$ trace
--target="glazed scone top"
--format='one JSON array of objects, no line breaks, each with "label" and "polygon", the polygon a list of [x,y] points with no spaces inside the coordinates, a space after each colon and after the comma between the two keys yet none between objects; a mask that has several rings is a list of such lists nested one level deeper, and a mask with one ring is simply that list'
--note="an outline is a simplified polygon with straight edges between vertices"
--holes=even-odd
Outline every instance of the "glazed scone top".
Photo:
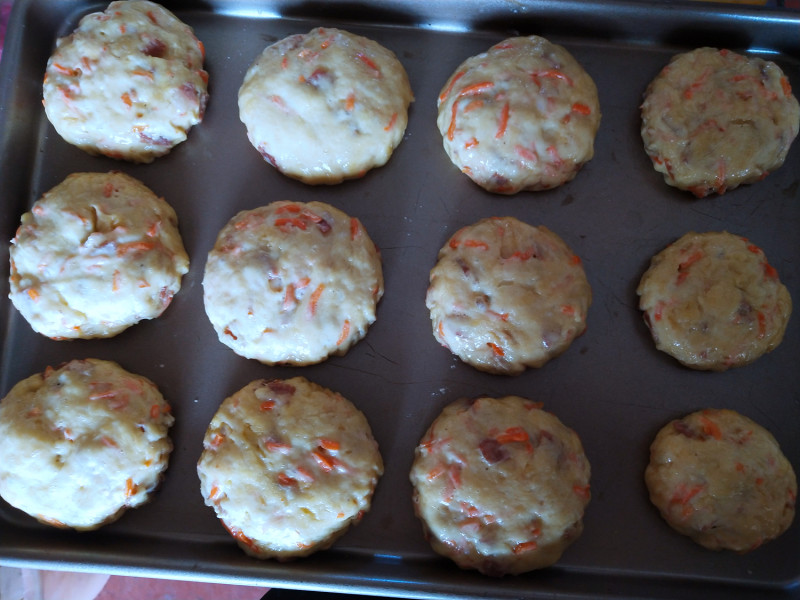
[{"label": "glazed scone top", "polygon": [[572,341],[585,330],[587,313],[593,296],[580,259],[560,237],[542,225],[535,227],[511,217],[492,217],[463,228],[454,234],[440,250],[437,263],[431,271],[426,301],[436,339],[467,363],[481,370],[502,374],[518,374],[528,367],[540,367],[567,349]]},{"label": "glazed scone top", "polygon": [[300,377],[285,380],[255,380],[224,401],[211,421],[204,439],[204,450],[198,464],[202,495],[244,549],[255,556],[284,558],[303,556],[328,546],[352,524],[358,522],[369,507],[372,494],[384,468],[380,454],[364,415],[342,396]]},{"label": "glazed scone top", "polygon": [[383,294],[383,277],[379,253],[359,220],[326,203],[278,201],[265,206],[239,213],[223,227],[208,258],[203,282],[205,309],[221,341],[240,355],[270,364],[282,363],[302,365],[320,362],[332,354],[342,354],[365,335],[376,314],[376,306]]},{"label": "glazed scone top", "polygon": [[266,160],[284,174],[312,184],[333,184],[349,178],[362,176],[367,170],[385,164],[402,139],[408,120],[407,110],[413,96],[406,72],[394,53],[372,40],[333,28],[317,28],[306,34],[293,35],[268,46],[248,70],[239,92],[239,110],[250,140]]},{"label": "glazed scone top", "polygon": [[137,162],[150,162],[186,139],[188,130],[202,120],[207,100],[207,73],[203,70],[204,48],[189,27],[160,5],[146,0],[113,1],[105,11],[86,15],[71,35],[58,40],[56,49],[48,62],[43,89],[45,110],[52,124],[65,140],[91,153]]},{"label": "glazed scone top", "polygon": [[591,77],[566,49],[538,36],[508,38],[483,53],[469,58],[458,67],[445,84],[438,99],[438,127],[443,137],[444,147],[454,164],[478,184],[491,192],[511,194],[524,190],[540,190],[555,187],[573,179],[582,165],[594,156],[593,146],[601,115],[596,87]]},{"label": "glazed scone top", "polygon": [[720,194],[739,185],[756,182],[782,165],[800,127],[800,105],[792,93],[788,78],[775,63],[756,57],[748,57],[723,49],[704,47],[674,57],[648,86],[642,108],[642,135],[647,153],[668,184],[690,191],[700,198],[712,193]]},{"label": "glazed scone top", "polygon": [[705,409],[672,421],[660,430],[651,446],[651,458],[644,475],[652,501],[673,528],[711,550],[727,549],[739,552],[747,552],[778,536],[790,526],[794,518],[797,489],[796,476],[791,464],[782,452],[776,439],[763,427],[741,414],[728,409]]},{"label": "glazed scone top", "polygon": [[788,291],[760,248],[745,238],[726,232],[689,232],[654,256],[638,287],[639,303],[657,347],[690,368],[720,371],[748,364],[778,346],[782,340],[792,310],[792,302]]},{"label": "glazed scone top", "polygon": [[502,398],[481,397],[474,400],[459,400],[447,406],[433,423],[417,447],[410,477],[415,489],[415,508],[428,530],[433,548],[466,568],[474,568],[490,575],[514,574],[552,565],[582,532],[584,511],[590,499],[590,466],[577,435],[552,414],[541,409],[540,404],[514,395]]},{"label": "glazed scone top", "polygon": [[6,501],[42,521],[60,527],[91,529],[116,518],[125,509],[143,504],[159,482],[172,446],[167,431],[174,421],[170,408],[154,384],[144,377],[127,372],[115,363],[94,359],[73,361],[20,381],[0,403],[0,494]]},{"label": "glazed scone top", "polygon": [[37,332],[52,338],[84,338],[113,336],[142,319],[156,318],[164,311],[180,288],[181,278],[188,270],[189,261],[178,230],[176,213],[169,204],[136,179],[119,172],[105,173],[74,173],[48,192],[24,215],[10,248],[10,299]]}]

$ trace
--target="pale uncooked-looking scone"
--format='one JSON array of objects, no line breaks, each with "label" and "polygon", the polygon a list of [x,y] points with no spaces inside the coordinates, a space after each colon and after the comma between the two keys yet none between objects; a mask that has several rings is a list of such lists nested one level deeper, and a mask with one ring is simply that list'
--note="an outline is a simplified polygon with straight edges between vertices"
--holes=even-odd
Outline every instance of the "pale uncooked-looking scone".
[{"label": "pale uncooked-looking scone", "polygon": [[71,35],[59,39],[47,66],[43,87],[45,112],[51,123],[64,140],[90,153],[146,164],[167,153],[176,145],[186,139],[188,130],[202,120],[207,100],[207,74],[203,69],[204,51],[202,43],[195,37],[191,28],[162,6],[146,0],[113,1],[104,12],[95,12],[84,17]]},{"label": "pale uncooked-looking scone", "polygon": [[369,510],[372,494],[383,471],[382,459],[366,418],[352,403],[339,394],[300,377],[285,380],[255,380],[224,401],[211,421],[203,441],[204,448],[197,467],[203,497],[245,552],[258,558],[292,559],[326,549]]},{"label": "pale uncooked-looking scone", "polygon": [[182,276],[188,271],[189,261],[177,227],[177,217],[172,207],[138,180],[119,172],[103,173],[74,173],[42,196],[23,217],[10,248],[10,297],[14,305],[37,332],[55,339],[111,337],[141,320],[155,318],[162,314],[180,288]]},{"label": "pale uncooked-looking scone", "polygon": [[775,63],[756,57],[749,57],[723,49],[705,47],[674,56],[646,89],[642,106],[641,132],[645,149],[657,171],[661,172],[668,184],[702,197],[712,193],[721,194],[740,185],[758,181],[782,165],[800,127],[800,106],[792,93],[788,79]]},{"label": "pale uncooked-looking scone", "polygon": [[316,28],[308,33],[292,35],[267,47],[248,70],[239,92],[239,111],[250,141],[267,162],[284,174],[310,184],[334,184],[346,179],[363,176],[370,169],[384,165],[401,141],[408,121],[408,107],[413,98],[407,74],[394,53],[372,40],[335,28]]},{"label": "pale uncooked-looking scone", "polygon": [[173,446],[167,432],[174,421],[170,408],[155,385],[145,377],[127,372],[116,363],[95,359],[71,361],[18,382],[0,403],[0,495],[6,502],[43,522],[57,527],[90,530],[114,521],[126,510],[145,503],[160,482]]},{"label": "pale uncooked-looking scone", "polygon": [[462,568],[474,569],[491,576],[520,573],[553,565],[582,532],[584,511],[590,499],[590,467],[577,434],[539,404],[516,396],[500,398],[463,399],[448,405],[434,421],[417,447],[410,477],[414,490],[414,509],[423,524],[425,534],[435,551],[451,559]]},{"label": "pale uncooked-looking scone", "polygon": [[383,280],[380,254],[359,220],[326,203],[278,201],[262,207],[240,212],[223,227],[208,257],[203,281],[205,310],[220,340],[240,355],[269,364],[307,365],[323,361],[330,355],[340,355],[364,336],[376,317],[376,306],[383,294]]},{"label": "pale uncooked-looking scone", "polygon": [[508,38],[485,52],[467,59],[454,72],[443,87],[438,99],[438,127],[443,139],[444,148],[454,164],[479,185],[490,192],[505,194],[553,188],[572,180],[583,165],[594,156],[593,146],[601,115],[596,87],[591,77],[566,49],[538,36]]},{"label": "pale uncooked-looking scone", "polygon": [[511,217],[495,217],[481,220],[456,232],[440,250],[437,263],[431,271],[426,301],[432,323],[434,337],[463,361],[481,370],[499,374],[519,374],[529,367],[539,367],[568,348],[572,341],[585,330],[587,313],[592,296],[581,262],[560,237],[543,226],[535,227]]},{"label": "pale uncooked-looking scone", "polygon": [[686,366],[694,369],[721,371],[749,364],[781,343],[791,313],[792,303],[788,290],[780,281],[777,272],[768,262],[762,250],[747,239],[727,232],[689,232],[653,257],[638,286],[639,304],[657,348],[669,354]]},{"label": "pale uncooked-looking scone", "polygon": [[724,409],[705,409],[670,422],[659,431],[650,447],[650,461],[644,474],[651,500],[671,527],[704,547],[714,550],[726,549],[741,552],[750,551],[782,534],[791,524],[794,518],[797,484],[795,472],[774,438],[765,428],[735,411]]}]

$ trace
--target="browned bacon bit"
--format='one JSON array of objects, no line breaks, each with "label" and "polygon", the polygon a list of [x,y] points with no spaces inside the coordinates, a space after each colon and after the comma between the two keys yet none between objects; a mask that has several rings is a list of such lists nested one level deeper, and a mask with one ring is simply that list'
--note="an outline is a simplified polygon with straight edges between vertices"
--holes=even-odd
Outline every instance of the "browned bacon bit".
[{"label": "browned bacon bit", "polygon": [[292,385],[280,380],[272,380],[267,383],[268,387],[277,394],[282,394],[293,395],[297,389]]},{"label": "browned bacon bit", "polygon": [[150,39],[142,51],[146,56],[157,58],[164,58],[167,50],[167,47],[165,43],[159,39]]},{"label": "browned bacon bit", "polygon": [[508,452],[495,438],[486,438],[479,443],[479,448],[483,457],[489,465],[496,464],[508,458]]}]

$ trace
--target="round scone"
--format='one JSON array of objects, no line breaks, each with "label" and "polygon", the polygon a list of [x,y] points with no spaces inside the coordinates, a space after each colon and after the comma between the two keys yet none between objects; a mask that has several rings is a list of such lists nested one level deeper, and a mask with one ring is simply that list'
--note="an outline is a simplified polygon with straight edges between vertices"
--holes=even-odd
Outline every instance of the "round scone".
[{"label": "round scone", "polygon": [[641,110],[641,132],[645,149],[657,171],[661,172],[668,184],[702,197],[712,193],[721,194],[740,185],[756,182],[782,165],[800,127],[800,105],[792,93],[788,79],[775,63],[756,57],[748,57],[726,50],[704,47],[673,57],[646,89]]},{"label": "round scone", "polygon": [[512,194],[525,190],[543,190],[561,185],[573,179],[581,167],[594,156],[593,146],[601,115],[596,87],[592,79],[566,49],[538,36],[510,38],[463,62],[448,79],[438,98],[438,125],[446,152],[456,166],[482,188],[495,193]]},{"label": "round scone", "polygon": [[422,522],[425,534],[435,551],[451,559],[462,568],[474,569],[491,576],[520,573],[553,565],[582,532],[584,511],[590,499],[590,468],[578,436],[551,413],[541,410],[540,404],[515,396],[500,398],[462,399],[447,406],[432,424],[416,449],[410,477],[414,490],[413,499],[416,513]]},{"label": "round scone", "polygon": [[116,363],[95,359],[72,361],[54,369],[49,367],[43,372],[18,382],[0,403],[0,496],[11,505],[50,525],[81,530],[94,529],[118,519],[124,511],[145,503],[160,482],[173,446],[167,432],[174,421],[170,408],[155,385],[144,377],[129,373]]},{"label": "round scone", "polygon": [[23,217],[10,248],[10,298],[15,306],[37,332],[55,339],[110,337],[142,320],[158,317],[167,307],[180,288],[182,275],[188,271],[189,262],[177,226],[177,217],[171,206],[136,179],[119,172],[104,173],[74,173],[42,196]]},{"label": "round scone", "polygon": [[220,340],[240,355],[269,364],[307,365],[321,362],[331,355],[340,355],[364,336],[376,316],[376,306],[383,294],[383,278],[379,252],[358,219],[322,202],[307,203],[279,201],[266,206],[240,212],[223,227],[208,257],[203,281],[205,310]]},{"label": "round scone", "polygon": [[478,369],[492,373],[513,375],[521,373],[528,367],[539,367],[568,348],[572,341],[585,330],[587,313],[592,295],[581,262],[560,237],[543,226],[535,227],[511,217],[495,217],[482,220],[455,233],[439,252],[438,261],[430,273],[430,283],[426,297],[435,338],[463,361]]},{"label": "round scone", "polygon": [[714,550],[726,549],[745,553],[781,535],[790,525],[794,518],[797,483],[793,468],[781,451],[775,438],[765,429],[748,418],[732,410],[707,409],[690,414],[667,425],[658,432],[650,448],[650,461],[644,474],[651,500],[671,527],[704,547]]},{"label": "round scone", "polygon": [[43,86],[44,106],[48,119],[64,140],[90,153],[141,163],[149,163],[186,139],[188,130],[202,120],[207,100],[207,74],[203,69],[204,52],[202,43],[194,36],[192,29],[160,5],[146,0],[113,1],[104,12],[91,13],[83,18],[72,34],[57,41],[56,48],[48,62]]},{"label": "round scone", "polygon": [[762,250],[746,239],[726,232],[690,232],[654,256],[638,287],[639,305],[657,348],[671,355],[684,365],[693,369],[721,371],[748,364],[780,345],[791,313],[792,304],[788,289],[780,282],[777,272],[768,262]]},{"label": "round scone", "polygon": [[413,96],[406,72],[394,53],[372,40],[333,28],[317,28],[306,34],[292,35],[267,47],[248,70],[239,92],[239,111],[250,141],[267,162],[284,174],[310,184],[334,184],[346,179],[363,176],[370,169],[385,164],[402,139],[408,120],[407,111]]},{"label": "round scone", "polygon": [[285,380],[254,380],[223,402],[211,422],[204,437],[204,448],[197,467],[203,497],[245,552],[258,558],[292,559],[328,548],[369,510],[372,494],[383,471],[383,463],[366,418],[354,405],[339,394],[299,377]]},{"label": "round scone", "polygon": [[37,332],[55,339],[111,337],[142,320],[155,318],[162,314],[180,288],[182,275],[188,271],[189,263],[177,226],[177,217],[171,206],[138,180],[119,172],[104,173],[74,173],[42,196],[23,217],[10,248],[10,297],[14,305]]}]

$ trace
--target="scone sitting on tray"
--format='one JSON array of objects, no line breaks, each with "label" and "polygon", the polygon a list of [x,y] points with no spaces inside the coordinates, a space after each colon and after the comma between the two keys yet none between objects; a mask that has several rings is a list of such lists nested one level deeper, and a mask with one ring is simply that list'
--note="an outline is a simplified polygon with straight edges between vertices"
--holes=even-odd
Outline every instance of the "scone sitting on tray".
[{"label": "scone sitting on tray", "polygon": [[732,410],[708,409],[693,413],[669,423],[660,430],[651,445],[650,461],[644,474],[651,500],[671,527],[709,549],[748,552],[781,535],[791,524],[794,518],[797,489],[795,472],[773,436],[765,429],[750,419]]},{"label": "scone sitting on tray", "polygon": [[55,339],[111,337],[142,320],[158,317],[169,305],[173,297],[180,289],[182,276],[188,271],[189,261],[178,230],[176,213],[169,204],[136,179],[119,172],[103,173],[74,173],[42,196],[23,217],[10,248],[10,297],[14,305],[37,332]]},{"label": "scone sitting on tray", "polygon": [[590,500],[590,467],[577,434],[539,404],[515,395],[501,398],[482,397],[472,400],[462,399],[447,406],[431,425],[417,447],[410,477],[414,490],[415,511],[423,523],[425,534],[435,551],[451,559],[462,568],[474,569],[491,576],[520,573],[553,565],[582,532],[584,511]]},{"label": "scone sitting on tray", "polygon": [[646,151],[655,169],[663,174],[666,183],[701,197],[714,193],[721,194],[738,186],[758,181],[782,165],[800,127],[800,105],[792,93],[788,79],[775,63],[756,57],[749,57],[723,49],[705,47],[674,56],[647,88],[642,106],[641,133]]},{"label": "scone sitting on tray", "polygon": [[480,370],[498,374],[516,375],[531,367],[540,367],[566,350],[575,338],[584,331],[592,294],[580,260],[559,236],[543,226],[535,227],[511,217],[492,217],[458,230],[439,251],[438,261],[431,271],[426,298],[435,338],[463,361]]},{"label": "scone sitting on tray", "polygon": [[372,40],[333,28],[317,28],[306,34],[292,35],[267,47],[248,70],[239,92],[239,111],[250,141],[267,162],[284,174],[310,184],[335,184],[347,179],[363,176],[368,170],[385,164],[402,139],[408,120],[407,110],[413,96],[406,72],[394,53]]},{"label": "scone sitting on tray", "polygon": [[208,257],[203,282],[205,310],[220,340],[240,355],[269,364],[307,365],[321,362],[331,355],[341,355],[364,336],[376,317],[376,307],[384,291],[380,254],[359,220],[326,203],[278,201],[262,207],[240,212],[223,227]]},{"label": "scone sitting on tray", "polygon": [[96,359],[72,360],[18,382],[0,403],[0,496],[10,504],[43,522],[57,527],[91,530],[116,520],[126,510],[146,502],[162,478],[173,445],[167,433],[174,421],[170,408],[155,385],[144,377],[130,373],[115,363]]},{"label": "scone sitting on tray", "polygon": [[149,163],[186,139],[188,130],[202,120],[207,100],[207,73],[203,70],[204,48],[189,27],[160,5],[146,0],[113,1],[105,11],[86,15],[72,34],[58,40],[56,48],[48,62],[43,87],[45,112],[58,133],[68,142],[90,153],[140,163]]},{"label": "scone sitting on tray", "polygon": [[759,247],[745,238],[726,232],[690,232],[654,256],[638,287],[639,305],[658,349],[670,354],[685,366],[696,369],[720,371],[749,364],[777,347],[782,340],[791,313],[792,303],[789,293]]},{"label": "scone sitting on tray", "polygon": [[454,164],[479,185],[491,193],[512,194],[525,190],[543,190],[561,185],[573,179],[582,166],[593,157],[593,146],[601,115],[596,87],[591,77],[566,49],[538,36],[509,38],[491,47],[488,51],[468,59],[459,66],[444,85],[438,99],[438,127],[443,139],[444,148]]},{"label": "scone sitting on tray", "polygon": [[372,494],[383,471],[382,459],[365,417],[354,405],[339,394],[300,377],[285,380],[259,380],[251,382],[222,403],[207,429],[197,469],[203,497],[244,551],[255,557],[283,560],[305,556],[328,547],[369,511]]}]

